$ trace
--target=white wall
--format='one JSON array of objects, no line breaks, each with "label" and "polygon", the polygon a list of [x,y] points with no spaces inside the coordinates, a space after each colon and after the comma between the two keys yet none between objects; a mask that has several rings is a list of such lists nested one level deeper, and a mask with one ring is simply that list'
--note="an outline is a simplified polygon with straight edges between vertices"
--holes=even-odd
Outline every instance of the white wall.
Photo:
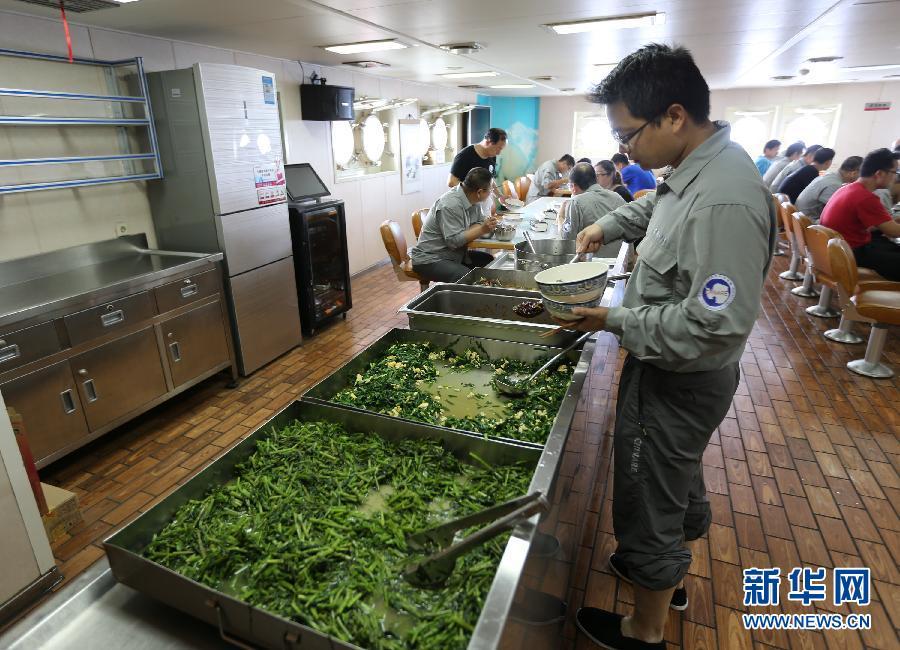
[{"label": "white wall", "polygon": [[[766,88],[751,88],[727,90],[713,90],[711,94],[711,118],[722,119],[728,107],[790,104],[841,103],[842,108],[835,146],[837,161],[851,155],[862,155],[875,148],[889,146],[900,134],[900,81],[879,83],[840,84]],[[586,101],[583,96],[570,96],[561,98],[541,98],[541,104],[537,161],[560,157],[572,147],[575,111],[596,111],[602,107]],[[891,111],[864,112],[864,102],[892,101]]]},{"label": "white wall", "polygon": [[[445,189],[450,164],[425,168],[424,191],[402,197],[398,172],[393,172],[366,178],[334,182],[329,123],[301,120],[299,88],[303,76],[298,62],[162,39],[141,36],[72,24],[71,29],[75,56],[112,60],[143,56],[146,71],[186,68],[196,62],[219,62],[262,68],[275,74],[282,104],[287,163],[310,162],[336,197],[346,201],[351,272],[355,273],[387,258],[378,230],[379,223],[388,218],[398,221],[412,240],[411,212],[429,206]],[[146,232],[153,241],[153,226],[144,183],[122,183],[101,187],[44,191],[0,196],[0,261],[114,237],[116,222],[127,222],[131,233]],[[355,86],[357,94],[388,98],[417,97],[423,105],[457,101],[475,102],[475,94],[468,91],[400,81],[352,71],[303,64],[306,76],[315,71],[328,79],[328,84]],[[65,46],[58,21],[0,11],[0,47],[65,55]],[[414,105],[399,110],[418,116],[418,108]]]}]

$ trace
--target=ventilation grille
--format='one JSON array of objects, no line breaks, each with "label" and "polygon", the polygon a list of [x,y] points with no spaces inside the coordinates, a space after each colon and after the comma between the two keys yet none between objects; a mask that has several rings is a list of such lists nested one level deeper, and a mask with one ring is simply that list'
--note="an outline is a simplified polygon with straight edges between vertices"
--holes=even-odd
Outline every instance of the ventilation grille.
[{"label": "ventilation grille", "polygon": [[478,89],[482,89],[486,88],[486,86],[477,84],[466,84],[464,85],[460,85],[457,87],[464,89],[471,89],[469,90]]},{"label": "ventilation grille", "polygon": [[[99,10],[120,7],[119,3],[108,0],[65,0],[65,11],[71,13],[82,13]],[[16,0],[25,3],[58,9],[60,5],[59,0]]]}]

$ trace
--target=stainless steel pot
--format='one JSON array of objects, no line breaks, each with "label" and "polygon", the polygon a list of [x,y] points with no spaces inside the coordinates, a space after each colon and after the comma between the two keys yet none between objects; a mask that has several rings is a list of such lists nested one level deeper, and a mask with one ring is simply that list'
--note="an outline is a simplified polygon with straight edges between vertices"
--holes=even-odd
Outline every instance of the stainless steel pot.
[{"label": "stainless steel pot", "polygon": [[527,242],[520,242],[515,245],[516,270],[537,271],[569,263],[576,252],[576,242],[572,240],[549,239],[533,240],[535,254],[529,250]]}]

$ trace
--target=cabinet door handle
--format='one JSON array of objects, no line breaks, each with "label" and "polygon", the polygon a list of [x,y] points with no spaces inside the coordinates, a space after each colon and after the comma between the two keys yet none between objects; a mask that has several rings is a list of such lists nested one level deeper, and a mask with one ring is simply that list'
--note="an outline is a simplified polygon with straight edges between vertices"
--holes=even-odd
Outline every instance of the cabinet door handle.
[{"label": "cabinet door handle", "polygon": [[10,361],[19,357],[21,353],[18,344],[12,344],[5,347],[0,347],[0,363]]},{"label": "cabinet door handle", "polygon": [[169,344],[170,349],[173,362],[180,362],[181,360],[180,346],[177,341]]},{"label": "cabinet door handle", "polygon": [[119,324],[125,320],[125,315],[123,310],[120,309],[100,315],[101,322],[104,327],[110,327]]},{"label": "cabinet door handle", "polygon": [[73,395],[72,389],[67,389],[60,393],[60,395],[63,405],[63,409],[66,414],[71,414],[76,411],[76,407]]},{"label": "cabinet door handle", "polygon": [[193,283],[181,287],[180,292],[182,298],[187,298],[194,295],[198,293],[199,289],[198,285]]},{"label": "cabinet door handle", "polygon": [[84,392],[88,399],[88,403],[94,403],[98,398],[93,379],[89,379],[83,382]]}]

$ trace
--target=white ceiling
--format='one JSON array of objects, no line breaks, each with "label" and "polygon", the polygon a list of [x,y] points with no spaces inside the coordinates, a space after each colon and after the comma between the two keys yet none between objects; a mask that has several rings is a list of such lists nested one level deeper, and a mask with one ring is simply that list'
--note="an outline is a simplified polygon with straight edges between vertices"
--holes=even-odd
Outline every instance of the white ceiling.
[{"label": "white ceiling", "polygon": [[[900,70],[853,72],[840,69],[844,66],[900,64],[900,0],[623,0],[600,7],[596,0],[571,0],[554,5],[544,0],[142,0],[116,8],[68,16],[71,22],[333,66],[357,59],[373,59],[392,65],[376,71],[383,76],[448,85],[520,83],[538,75],[554,75],[554,80],[523,91],[487,91],[491,94],[557,95],[562,87],[582,92],[604,75],[594,64],[614,63],[644,43],[655,41],[683,44],[691,50],[712,88],[776,85],[771,76],[797,73],[810,57],[843,56],[832,68],[780,84],[846,81],[879,81]],[[559,36],[542,27],[546,23],[651,11],[665,12],[668,20],[661,26]],[[322,50],[320,46],[395,37],[415,46],[408,49],[356,55],[338,55]],[[58,16],[57,11],[12,0],[0,0],[0,8],[42,16]],[[437,48],[441,43],[480,42],[486,49],[473,55],[455,56]],[[479,80],[449,80],[438,77],[442,72],[496,70],[501,76]]]}]

